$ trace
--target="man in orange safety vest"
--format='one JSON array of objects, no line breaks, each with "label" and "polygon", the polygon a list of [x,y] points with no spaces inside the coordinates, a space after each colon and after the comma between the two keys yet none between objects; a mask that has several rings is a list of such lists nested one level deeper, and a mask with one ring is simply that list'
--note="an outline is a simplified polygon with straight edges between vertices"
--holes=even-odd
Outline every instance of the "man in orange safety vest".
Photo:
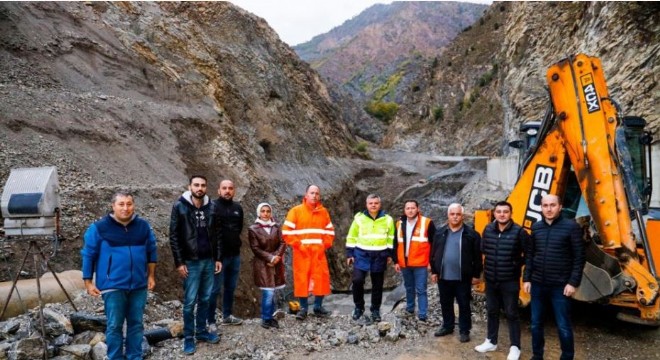
[{"label": "man in orange safety vest", "polygon": [[427,321],[428,298],[427,291],[427,284],[430,256],[431,243],[435,234],[436,227],[431,219],[420,214],[418,201],[412,199],[404,201],[404,215],[396,222],[396,236],[394,242],[394,256],[395,270],[402,273],[406,292],[406,308],[404,314],[410,316],[414,314],[416,296],[418,303],[418,320]]}]

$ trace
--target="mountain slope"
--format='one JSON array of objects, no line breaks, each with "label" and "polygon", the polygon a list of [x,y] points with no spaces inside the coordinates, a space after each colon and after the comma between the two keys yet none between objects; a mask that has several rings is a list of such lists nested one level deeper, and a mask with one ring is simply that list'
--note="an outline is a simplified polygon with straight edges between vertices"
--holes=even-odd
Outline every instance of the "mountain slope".
[{"label": "mountain slope", "polygon": [[424,60],[437,56],[459,31],[471,24],[480,16],[486,7],[483,5],[453,2],[394,2],[389,5],[374,5],[352,19],[324,34],[315,37],[308,42],[294,47],[295,51],[317,71],[332,82],[338,84],[352,96],[361,101],[372,99],[401,102],[403,91],[410,83],[410,75]]},{"label": "mountain slope", "polygon": [[568,55],[581,52],[601,58],[611,96],[621,104],[625,114],[635,114],[646,118],[656,139],[659,133],[660,119],[657,109],[660,93],[657,89],[657,76],[660,72],[660,12],[656,3],[567,3],[509,2],[493,4],[479,21],[458,36],[435,63],[429,62],[415,81],[415,88],[410,90],[395,119],[388,129],[384,141],[385,146],[414,151],[431,151],[446,154],[499,155],[508,151],[507,142],[515,138],[519,124],[524,121],[541,118],[549,102],[545,86],[545,73],[548,67]]}]

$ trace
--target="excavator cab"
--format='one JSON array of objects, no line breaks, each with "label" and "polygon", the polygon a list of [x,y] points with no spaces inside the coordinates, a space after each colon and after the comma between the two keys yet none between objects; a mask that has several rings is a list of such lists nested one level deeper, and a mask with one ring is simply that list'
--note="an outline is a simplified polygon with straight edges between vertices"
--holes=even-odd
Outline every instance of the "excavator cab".
[{"label": "excavator cab", "polygon": [[636,185],[642,201],[640,210],[643,215],[648,214],[652,190],[651,146],[652,136],[649,132],[645,130],[646,123],[645,119],[635,116],[625,116],[623,120],[625,138],[625,142],[629,151]]},{"label": "excavator cab", "polygon": [[540,121],[528,121],[520,124],[519,131],[519,140],[516,140],[509,142],[509,146],[513,148],[519,149],[520,152],[518,168],[518,175],[522,173],[526,159],[533,153],[533,149],[536,145],[538,141],[539,132],[542,122]]}]

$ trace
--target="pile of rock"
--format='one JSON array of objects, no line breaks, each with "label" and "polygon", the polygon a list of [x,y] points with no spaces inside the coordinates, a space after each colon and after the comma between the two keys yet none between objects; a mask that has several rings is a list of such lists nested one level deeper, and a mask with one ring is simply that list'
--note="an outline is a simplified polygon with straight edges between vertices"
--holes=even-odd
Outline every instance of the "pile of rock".
[{"label": "pile of rock", "polygon": [[[365,350],[369,353],[385,355],[401,341],[412,341],[426,337],[441,323],[438,294],[435,286],[429,285],[429,321],[420,321],[414,316],[408,316],[403,309],[406,301],[399,301],[392,305],[383,306],[382,322],[374,323],[365,318],[355,321],[338,305],[331,316],[322,318],[310,315],[305,322],[296,321],[294,314],[287,314],[280,320],[281,330],[261,329],[260,319],[246,319],[242,326],[222,327],[221,342],[214,345],[200,344],[195,358],[266,359],[282,359],[292,356],[302,356],[318,353],[349,352],[353,349]],[[35,308],[22,315],[0,323],[0,359],[18,360],[43,358],[44,352],[50,359],[85,359],[102,360],[108,355],[104,332],[106,323],[102,300],[79,292],[73,297],[78,313],[67,303],[45,304],[43,327],[45,336],[42,336],[39,308]],[[162,301],[157,294],[149,293],[144,319],[145,327],[145,336],[143,340],[143,356],[157,359],[185,359],[181,349],[182,321],[182,304],[178,300]],[[482,298],[477,296],[473,304],[474,322],[486,321]]]}]

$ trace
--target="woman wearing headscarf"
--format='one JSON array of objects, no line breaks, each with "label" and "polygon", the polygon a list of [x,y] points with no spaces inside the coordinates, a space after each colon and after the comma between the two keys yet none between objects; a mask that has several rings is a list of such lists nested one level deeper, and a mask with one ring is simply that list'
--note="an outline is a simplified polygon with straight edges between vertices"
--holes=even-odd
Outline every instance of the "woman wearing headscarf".
[{"label": "woman wearing headscarf", "polygon": [[249,227],[248,231],[248,235],[250,246],[254,254],[253,265],[253,270],[255,285],[260,288],[262,293],[261,314],[262,319],[261,326],[265,328],[279,328],[279,324],[273,317],[276,306],[274,301],[275,290],[285,287],[285,272],[283,259],[286,248],[284,241],[282,239],[281,228],[274,220],[272,214],[272,207],[267,203],[262,203],[257,206],[257,218],[254,224]]}]

